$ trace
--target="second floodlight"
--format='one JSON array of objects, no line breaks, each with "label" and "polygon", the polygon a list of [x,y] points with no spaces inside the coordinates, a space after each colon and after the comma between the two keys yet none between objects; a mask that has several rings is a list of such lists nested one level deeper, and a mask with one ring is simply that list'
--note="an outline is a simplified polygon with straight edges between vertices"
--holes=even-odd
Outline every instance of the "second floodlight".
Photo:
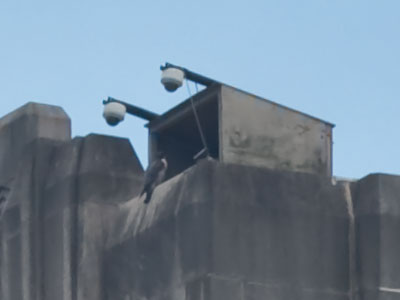
[{"label": "second floodlight", "polygon": [[111,126],[115,126],[122,121],[123,121],[126,113],[126,106],[120,103],[116,102],[110,102],[104,105],[103,117],[107,120],[105,121]]},{"label": "second floodlight", "polygon": [[172,92],[176,91],[180,87],[181,87],[185,78],[194,82],[205,86],[209,86],[213,84],[218,82],[214,80],[193,72],[185,68],[168,63],[160,68],[162,70],[161,81],[167,91]]},{"label": "second floodlight", "polygon": [[185,75],[183,71],[180,69],[171,67],[163,70],[162,71],[161,82],[164,86],[166,90],[170,92],[174,92],[176,90],[181,86],[182,86]]},{"label": "second floodlight", "polygon": [[159,115],[155,113],[136,106],[108,96],[108,99],[103,101],[104,108],[103,115],[107,123],[111,126],[115,126],[124,120],[125,115],[128,114],[144,119],[148,121],[151,121],[159,117]]}]

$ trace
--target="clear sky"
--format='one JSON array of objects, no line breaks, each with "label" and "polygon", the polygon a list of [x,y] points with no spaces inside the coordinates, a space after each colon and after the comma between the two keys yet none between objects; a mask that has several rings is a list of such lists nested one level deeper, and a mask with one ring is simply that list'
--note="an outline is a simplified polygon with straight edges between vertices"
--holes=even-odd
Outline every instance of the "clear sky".
[{"label": "clear sky", "polygon": [[102,118],[102,99],[112,96],[161,113],[188,97],[185,88],[174,94],[166,93],[160,83],[159,66],[166,61],[177,64],[231,85],[323,119],[335,123],[333,160],[335,176],[360,177],[373,172],[400,173],[399,153],[400,149],[399,129],[400,95],[400,0],[342,0],[184,1],[136,1],[70,0],[66,1],[40,0],[0,0],[0,116],[5,114],[29,101],[34,101],[62,106],[72,119],[73,135],[85,136],[91,132],[129,137],[145,167],[147,163],[147,131],[143,126],[146,122],[130,117],[116,127],[108,127]]}]

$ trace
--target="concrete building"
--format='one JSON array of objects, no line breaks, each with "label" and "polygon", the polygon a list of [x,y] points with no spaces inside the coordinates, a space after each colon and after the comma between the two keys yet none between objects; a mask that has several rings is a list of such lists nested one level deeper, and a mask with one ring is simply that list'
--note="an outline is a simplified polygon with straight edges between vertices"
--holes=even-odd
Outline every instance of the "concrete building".
[{"label": "concrete building", "polygon": [[10,188],[0,191],[0,300],[148,300],[289,300],[400,299],[400,234],[400,177],[374,173],[356,181],[336,181],[332,176],[331,144],[333,125],[323,121],[224,85],[210,87],[194,96],[212,159],[192,160],[201,147],[188,100],[149,123],[150,159],[157,150],[164,150],[170,163],[168,180],[156,189],[149,205],[144,205],[137,197],[143,181],[143,169],[127,139],[97,135],[71,138],[69,118],[60,107],[29,103],[0,119],[0,185]]}]

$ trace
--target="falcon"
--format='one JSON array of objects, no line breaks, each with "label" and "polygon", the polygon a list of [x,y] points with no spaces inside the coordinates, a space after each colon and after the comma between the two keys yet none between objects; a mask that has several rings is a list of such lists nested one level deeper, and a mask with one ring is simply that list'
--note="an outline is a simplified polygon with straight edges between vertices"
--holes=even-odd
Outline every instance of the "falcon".
[{"label": "falcon", "polygon": [[144,201],[145,204],[149,203],[151,199],[152,194],[154,190],[159,184],[163,182],[168,166],[168,164],[164,154],[159,152],[156,159],[151,164],[146,171],[145,174],[144,186],[140,195],[141,197],[146,192],[146,197]]}]

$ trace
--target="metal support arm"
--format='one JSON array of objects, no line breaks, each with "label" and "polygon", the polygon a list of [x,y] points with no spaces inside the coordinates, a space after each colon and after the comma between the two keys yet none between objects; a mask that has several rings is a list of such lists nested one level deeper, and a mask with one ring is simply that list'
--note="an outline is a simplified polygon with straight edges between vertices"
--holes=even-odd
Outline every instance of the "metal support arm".
[{"label": "metal support arm", "polygon": [[159,115],[153,112],[144,109],[139,107],[122,101],[111,97],[110,98],[109,96],[107,100],[103,100],[103,104],[105,105],[108,103],[112,102],[116,102],[124,105],[126,108],[127,113],[149,121],[151,121],[159,117]]},{"label": "metal support arm", "polygon": [[185,78],[192,81],[208,87],[212,85],[212,84],[219,83],[218,81],[212,79],[191,71],[185,68],[175,65],[169,63],[165,63],[165,66],[161,66],[160,69],[163,70],[170,68],[174,68],[179,69],[183,71],[185,75]]}]

